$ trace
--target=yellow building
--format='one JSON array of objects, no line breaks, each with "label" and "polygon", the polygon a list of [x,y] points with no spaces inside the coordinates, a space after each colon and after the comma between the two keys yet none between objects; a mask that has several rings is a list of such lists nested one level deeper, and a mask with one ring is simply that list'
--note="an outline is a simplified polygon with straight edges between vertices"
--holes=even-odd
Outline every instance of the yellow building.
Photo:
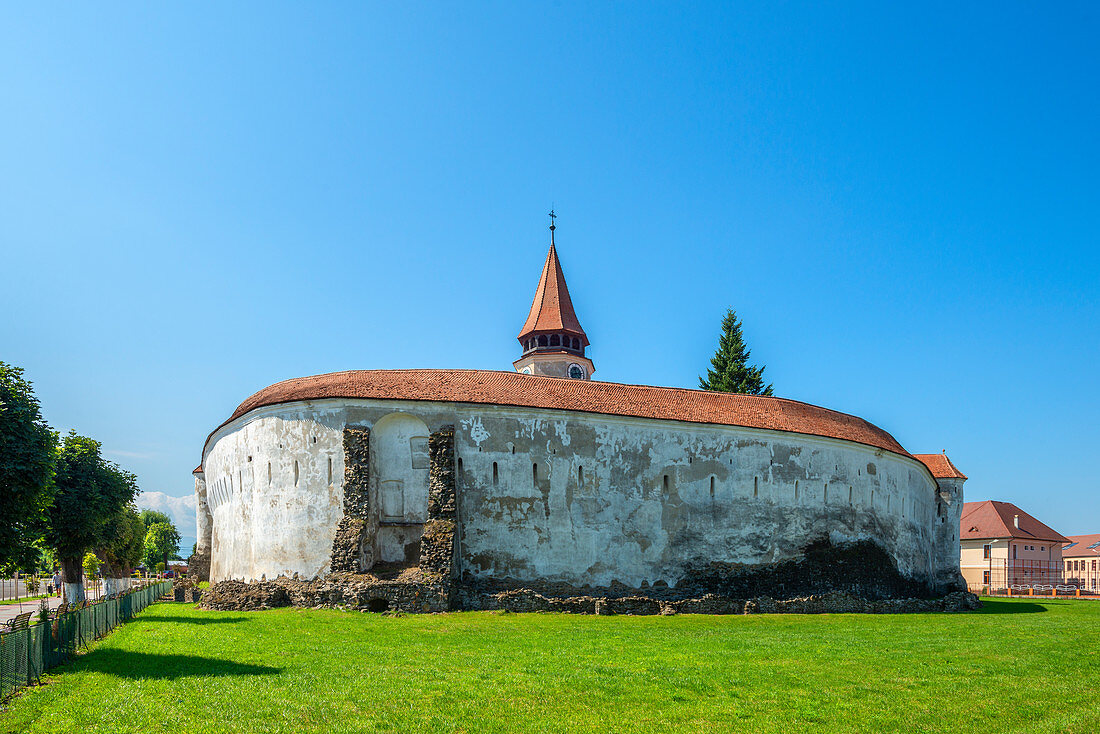
[{"label": "yellow building", "polygon": [[989,500],[964,503],[960,524],[960,568],[969,589],[975,592],[999,591],[1013,587],[1052,586],[1063,583],[1062,548],[1069,540],[1037,519],[1011,503]]},{"label": "yellow building", "polygon": [[1082,590],[1100,593],[1100,534],[1068,536],[1070,543],[1062,548],[1062,555],[1064,566],[1064,578],[1066,584],[1077,586]]}]

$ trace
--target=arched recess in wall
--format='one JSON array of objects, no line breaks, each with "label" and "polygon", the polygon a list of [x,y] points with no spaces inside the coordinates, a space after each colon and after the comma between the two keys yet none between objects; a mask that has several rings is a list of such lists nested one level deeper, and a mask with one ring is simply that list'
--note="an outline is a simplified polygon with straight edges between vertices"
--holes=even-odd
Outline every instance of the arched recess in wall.
[{"label": "arched recess in wall", "polygon": [[377,480],[381,521],[422,523],[426,520],[427,510],[429,464],[428,445],[428,428],[421,419],[405,413],[392,413],[379,420],[374,426],[371,433],[372,470]]}]

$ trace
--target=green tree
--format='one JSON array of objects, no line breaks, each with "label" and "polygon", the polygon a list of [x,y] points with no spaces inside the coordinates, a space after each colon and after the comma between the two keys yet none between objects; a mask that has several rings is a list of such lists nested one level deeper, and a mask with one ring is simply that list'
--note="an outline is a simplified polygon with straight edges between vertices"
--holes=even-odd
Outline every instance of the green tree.
[{"label": "green tree", "polygon": [[96,555],[91,552],[87,552],[82,559],[82,565],[85,576],[90,579],[94,578],[98,572],[100,567],[100,562]]},{"label": "green tree", "polygon": [[62,441],[58,458],[54,502],[47,514],[45,536],[47,544],[57,552],[69,602],[83,599],[81,560],[84,554],[105,542],[111,529],[111,522],[121,509],[132,502],[137,493],[136,476],[101,458],[99,442],[70,432]]},{"label": "green tree", "polygon": [[741,324],[733,309],[728,309],[722,323],[722,330],[717,351],[711,361],[706,378],[700,377],[700,387],[705,390],[756,395],[773,395],[773,384],[765,385],[762,376],[765,366],[756,367],[748,363],[750,352],[744,341]]},{"label": "green tree", "polygon": [[169,559],[169,555],[177,553],[180,540],[180,536],[172,523],[155,523],[149,527],[144,539],[144,556],[147,569],[155,566],[158,560],[162,560],[166,568]]},{"label": "green tree", "polygon": [[111,519],[105,538],[97,550],[97,554],[104,563],[105,593],[111,594],[126,590],[133,567],[139,564],[143,557],[146,529],[141,516],[133,505],[127,505]]},{"label": "green tree", "polygon": [[57,455],[57,436],[42,419],[39,404],[28,381],[24,379],[22,369],[0,362],[0,519],[0,571],[27,570],[33,568],[39,554],[34,542],[40,537],[47,510],[52,502]]},{"label": "green tree", "polygon": [[166,523],[174,526],[174,524],[169,516],[162,512],[150,509],[144,509],[140,511],[140,517],[147,531],[152,524],[162,523]]}]

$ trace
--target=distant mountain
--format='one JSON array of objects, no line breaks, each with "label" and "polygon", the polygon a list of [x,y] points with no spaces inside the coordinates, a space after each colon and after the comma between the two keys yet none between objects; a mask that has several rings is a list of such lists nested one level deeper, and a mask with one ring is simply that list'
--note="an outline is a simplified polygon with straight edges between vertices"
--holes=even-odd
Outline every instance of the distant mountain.
[{"label": "distant mountain", "polygon": [[185,559],[189,556],[197,535],[195,517],[196,499],[194,494],[180,497],[171,496],[159,491],[143,492],[137,498],[136,503],[139,510],[144,509],[156,510],[167,514],[172,520],[181,535],[180,550],[180,555]]}]

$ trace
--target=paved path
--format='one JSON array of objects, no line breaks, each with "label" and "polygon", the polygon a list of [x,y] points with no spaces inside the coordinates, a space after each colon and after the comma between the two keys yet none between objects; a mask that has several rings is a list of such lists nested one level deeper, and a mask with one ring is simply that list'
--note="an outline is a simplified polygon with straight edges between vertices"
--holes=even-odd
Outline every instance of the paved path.
[{"label": "paved path", "polygon": [[[5,624],[19,614],[26,611],[36,612],[42,599],[34,599],[32,600],[24,600],[21,604],[12,602],[0,605],[0,625]],[[59,607],[61,603],[61,599],[55,595],[48,597],[50,610],[54,610]],[[95,600],[97,597],[96,589],[86,589],[86,594],[89,600]]]},{"label": "paved path", "polygon": [[[10,620],[22,612],[34,612],[37,610],[41,600],[28,600],[21,603],[12,603],[0,605],[0,624],[5,624]],[[52,610],[60,606],[61,599],[55,596],[49,597],[50,609]]]}]

